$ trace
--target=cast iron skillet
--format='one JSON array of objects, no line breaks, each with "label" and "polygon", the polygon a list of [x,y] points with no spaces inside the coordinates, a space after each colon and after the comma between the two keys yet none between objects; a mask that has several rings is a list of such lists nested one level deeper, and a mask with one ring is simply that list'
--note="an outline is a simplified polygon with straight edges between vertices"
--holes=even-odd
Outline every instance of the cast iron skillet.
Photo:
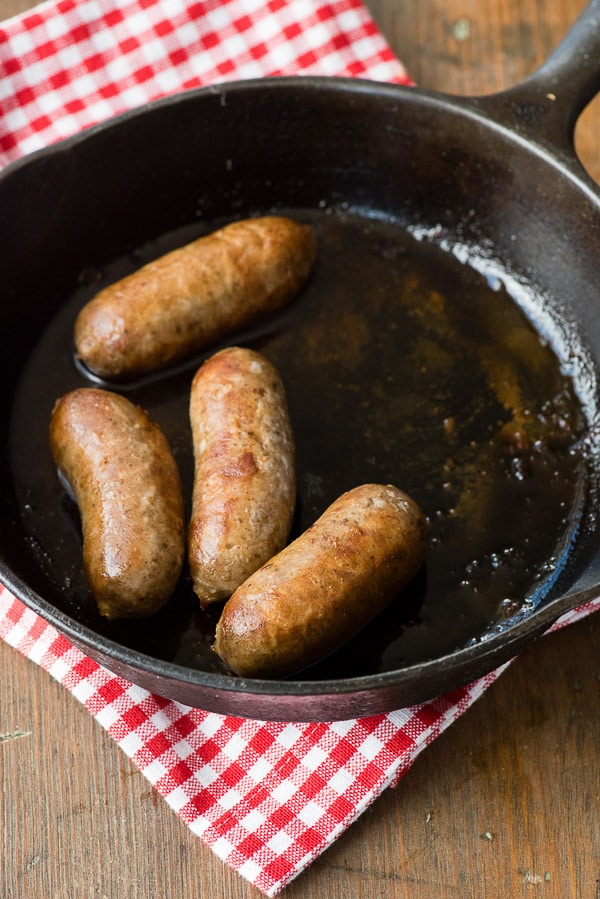
[{"label": "cast iron skillet", "polygon": [[[341,79],[301,78],[250,81],[190,92],[138,109],[13,164],[0,177],[2,295],[0,299],[2,463],[0,578],[18,597],[104,666],[154,692],[209,710],[265,719],[326,720],[373,714],[423,701],[469,682],[514,656],[566,611],[596,596],[600,579],[600,550],[595,519],[595,476],[587,477],[585,495],[576,502],[560,571],[538,601],[456,645],[384,670],[369,669],[369,645],[358,643],[356,671],[336,664],[283,681],[239,680],[202,661],[210,656],[208,632],[179,630],[164,615],[140,628],[106,629],[78,592],[78,575],[69,544],[76,545],[76,516],[50,475],[46,443],[47,418],[55,392],[86,380],[74,366],[67,338],[74,310],[104,279],[115,276],[183,238],[233,218],[280,210],[312,221],[327,238],[326,253],[346,275],[345,290],[369,283],[369,257],[380,249],[391,270],[406,250],[406,230],[461,250],[535,299],[541,330],[558,331],[588,396],[590,465],[595,470],[596,373],[600,370],[600,321],[597,296],[600,279],[600,193],[579,164],[572,145],[576,119],[600,87],[600,0],[593,0],[549,61],[519,87],[488,98],[459,99],[420,90]],[[302,364],[308,348],[285,338],[296,327],[295,312],[240,338],[270,352],[271,341],[284,340],[280,361],[291,388],[304,468],[298,525],[305,525],[331,493],[388,474],[350,444],[342,420],[360,408],[360,379],[340,409],[318,407],[318,431],[309,415],[320,386],[308,379],[302,392]],[[191,375],[186,368],[134,389],[135,398],[151,398],[152,411],[165,425],[184,469],[188,462],[181,386]],[[330,295],[344,305],[323,256],[303,302],[317,323]],[[188,622],[196,615],[185,597],[169,613]],[[328,321],[329,337],[319,336],[321,360],[336,337],[336,324]],[[420,576],[410,599],[417,609],[427,576]],[[339,358],[355,351],[360,320]],[[170,646],[186,644],[191,666]],[[458,617],[449,595],[445,621]],[[375,453],[391,435],[375,433]],[[65,583],[56,583],[64,553]],[[346,227],[354,236],[347,247],[342,236]],[[370,250],[360,255],[361,234]],[[377,621],[367,639],[377,641]],[[336,380],[330,366],[323,377]]]}]

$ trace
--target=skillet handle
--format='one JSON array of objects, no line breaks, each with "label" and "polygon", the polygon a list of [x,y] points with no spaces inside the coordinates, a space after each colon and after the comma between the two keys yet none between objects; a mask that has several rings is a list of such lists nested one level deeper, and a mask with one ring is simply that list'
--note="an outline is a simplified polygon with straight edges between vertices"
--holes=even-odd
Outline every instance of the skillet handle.
[{"label": "skillet handle", "polygon": [[472,98],[473,104],[503,125],[522,134],[525,138],[546,145],[567,164],[574,161],[579,165],[574,146],[574,134],[577,120],[587,105],[600,90],[600,0],[591,0],[579,16],[566,36],[546,61],[526,79],[517,86],[487,97]]}]

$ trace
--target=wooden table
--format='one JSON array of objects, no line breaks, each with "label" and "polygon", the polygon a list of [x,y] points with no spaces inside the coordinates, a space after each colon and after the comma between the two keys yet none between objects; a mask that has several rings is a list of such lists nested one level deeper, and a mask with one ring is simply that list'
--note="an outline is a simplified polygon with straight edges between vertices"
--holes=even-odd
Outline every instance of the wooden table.
[{"label": "wooden table", "polygon": [[[388,791],[350,830],[283,894],[290,899],[393,897],[400,899],[508,899],[512,897],[600,898],[600,616],[593,617],[544,639],[523,654],[472,709],[422,754],[398,788]],[[0,643],[0,721],[1,823],[4,843],[0,855],[0,896],[4,899],[231,899],[258,899],[260,893],[228,869],[190,833],[77,701],[34,665]],[[549,54],[583,6],[585,0],[368,0],[367,5],[398,55],[420,85],[462,94],[490,92],[517,83]],[[579,152],[594,177],[600,177],[600,112],[594,102],[577,127]],[[0,19],[34,5],[26,0],[0,0]]]}]

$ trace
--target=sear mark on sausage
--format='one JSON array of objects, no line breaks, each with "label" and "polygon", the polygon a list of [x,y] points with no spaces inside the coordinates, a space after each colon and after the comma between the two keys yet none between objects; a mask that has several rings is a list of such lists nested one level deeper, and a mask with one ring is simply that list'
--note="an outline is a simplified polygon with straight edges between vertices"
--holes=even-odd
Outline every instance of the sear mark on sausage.
[{"label": "sear mark on sausage", "polygon": [[90,590],[101,614],[109,619],[146,617],[157,611],[168,601],[180,576],[184,555],[184,505],[179,473],[169,445],[162,431],[142,409],[118,394],[94,388],[77,388],[59,399],[53,409],[50,426],[50,443],[52,454],[62,480],[67,482],[79,507],[83,537],[83,564]]},{"label": "sear mark on sausage", "polygon": [[336,500],[310,528],[246,580],[228,600],[216,628],[215,651],[234,673],[248,677],[277,677],[291,674],[323,658],[348,640],[389,604],[422,566],[428,538],[428,527],[424,514],[415,502],[403,492],[390,485],[365,484],[349,491]]},{"label": "sear mark on sausage", "polygon": [[74,334],[77,359],[94,375],[109,380],[127,380],[148,374],[185,359],[217,342],[225,336],[243,328],[284,307],[294,298],[311,273],[316,255],[316,240],[310,227],[281,216],[267,216],[235,222],[168,253],[102,290],[83,307],[75,321]]},{"label": "sear mark on sausage", "polygon": [[193,381],[190,397],[190,416],[195,467],[192,512],[188,535],[188,560],[194,588],[202,606],[227,599],[244,580],[285,545],[291,528],[296,498],[294,444],[283,385],[276,370],[261,354],[247,348],[233,347],[214,354],[198,370]]}]

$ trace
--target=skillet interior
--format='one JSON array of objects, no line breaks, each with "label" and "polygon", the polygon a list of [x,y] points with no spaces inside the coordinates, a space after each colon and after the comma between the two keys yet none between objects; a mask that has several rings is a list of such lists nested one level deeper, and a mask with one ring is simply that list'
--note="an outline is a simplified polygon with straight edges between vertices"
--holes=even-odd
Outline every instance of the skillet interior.
[{"label": "skillet interior", "polygon": [[[464,632],[449,634],[466,616],[451,604],[437,606],[444,619],[436,642],[416,627],[416,644],[381,664],[381,646],[364,654],[360,676],[343,659],[294,681],[275,684],[234,680],[215,670],[207,646],[211,628],[187,628],[172,631],[170,649],[161,618],[143,631],[105,629],[81,599],[81,592],[53,587],[55,558],[44,564],[45,544],[33,548],[28,517],[39,515],[37,496],[22,520],[27,498],[19,489],[35,466],[42,474],[37,495],[54,489],[43,473],[41,426],[53,397],[83,379],[75,372],[63,338],[75,308],[98,287],[97,274],[109,279],[140,262],[139,249],[151,255],[224,220],[276,209],[310,219],[322,236],[324,258],[312,288],[321,282],[331,308],[345,311],[343,292],[363,283],[372,291],[379,275],[389,279],[387,289],[400,289],[393,270],[405,271],[412,238],[401,236],[408,229],[467,249],[491,271],[509,272],[512,284],[524,284],[523,298],[533,297],[538,325],[552,334],[574,371],[592,418],[595,401],[595,365],[600,351],[593,307],[598,257],[594,228],[598,215],[596,199],[549,159],[454,103],[413,91],[350,82],[291,79],[206,90],[154,105],[16,165],[0,182],[0,197],[12,226],[3,240],[2,263],[8,278],[0,316],[4,333],[11,333],[10,350],[3,358],[3,423],[18,382],[10,435],[4,434],[5,469],[13,472],[20,496],[13,496],[14,479],[3,479],[2,532],[3,578],[15,591],[106,665],[149,688],[199,706],[269,718],[334,718],[374,712],[421,700],[491,669],[548,624],[531,613],[529,626],[511,628],[463,650],[471,635],[481,633],[505,616],[496,599],[476,605]],[[376,442],[348,446],[348,433],[338,425],[356,405],[349,394],[339,409],[307,408],[302,389],[303,364],[286,335],[294,326],[294,313],[245,338],[289,369],[292,405],[302,414],[301,501],[296,527],[301,530],[336,494],[360,481],[384,478],[390,466],[373,420]],[[566,555],[563,544],[545,550],[567,561],[558,581],[540,603],[544,609],[565,589],[595,583],[599,561],[593,541],[595,525],[589,502],[573,487],[564,535],[568,541],[578,524],[577,542]],[[183,398],[189,370],[136,390],[136,398],[165,423],[189,481]],[[319,319],[323,296],[314,293],[315,303],[306,320],[316,320],[318,364],[362,354],[360,301],[353,306],[341,353],[325,339],[336,317]],[[420,248],[420,277],[442,295],[460,263]],[[410,483],[397,483],[434,511],[419,472],[407,468]],[[418,617],[426,587],[422,578],[414,585],[407,616]],[[561,478],[572,481],[580,476],[566,453]],[[409,352],[401,342],[389,344],[384,381],[396,351]],[[185,598],[176,611],[184,622],[194,614]],[[479,288],[471,273],[463,285],[477,299]],[[310,441],[309,412],[322,426]],[[539,520],[553,514],[559,532],[563,514],[547,509]],[[521,537],[532,522],[514,521]],[[385,304],[378,337],[387,334]],[[326,375],[351,383],[330,367]],[[358,365],[353,390],[365,374]],[[76,566],[64,568],[77,584]],[[171,422],[174,391],[180,397]],[[366,635],[377,643],[377,626]],[[573,520],[573,501],[582,520]]]}]

